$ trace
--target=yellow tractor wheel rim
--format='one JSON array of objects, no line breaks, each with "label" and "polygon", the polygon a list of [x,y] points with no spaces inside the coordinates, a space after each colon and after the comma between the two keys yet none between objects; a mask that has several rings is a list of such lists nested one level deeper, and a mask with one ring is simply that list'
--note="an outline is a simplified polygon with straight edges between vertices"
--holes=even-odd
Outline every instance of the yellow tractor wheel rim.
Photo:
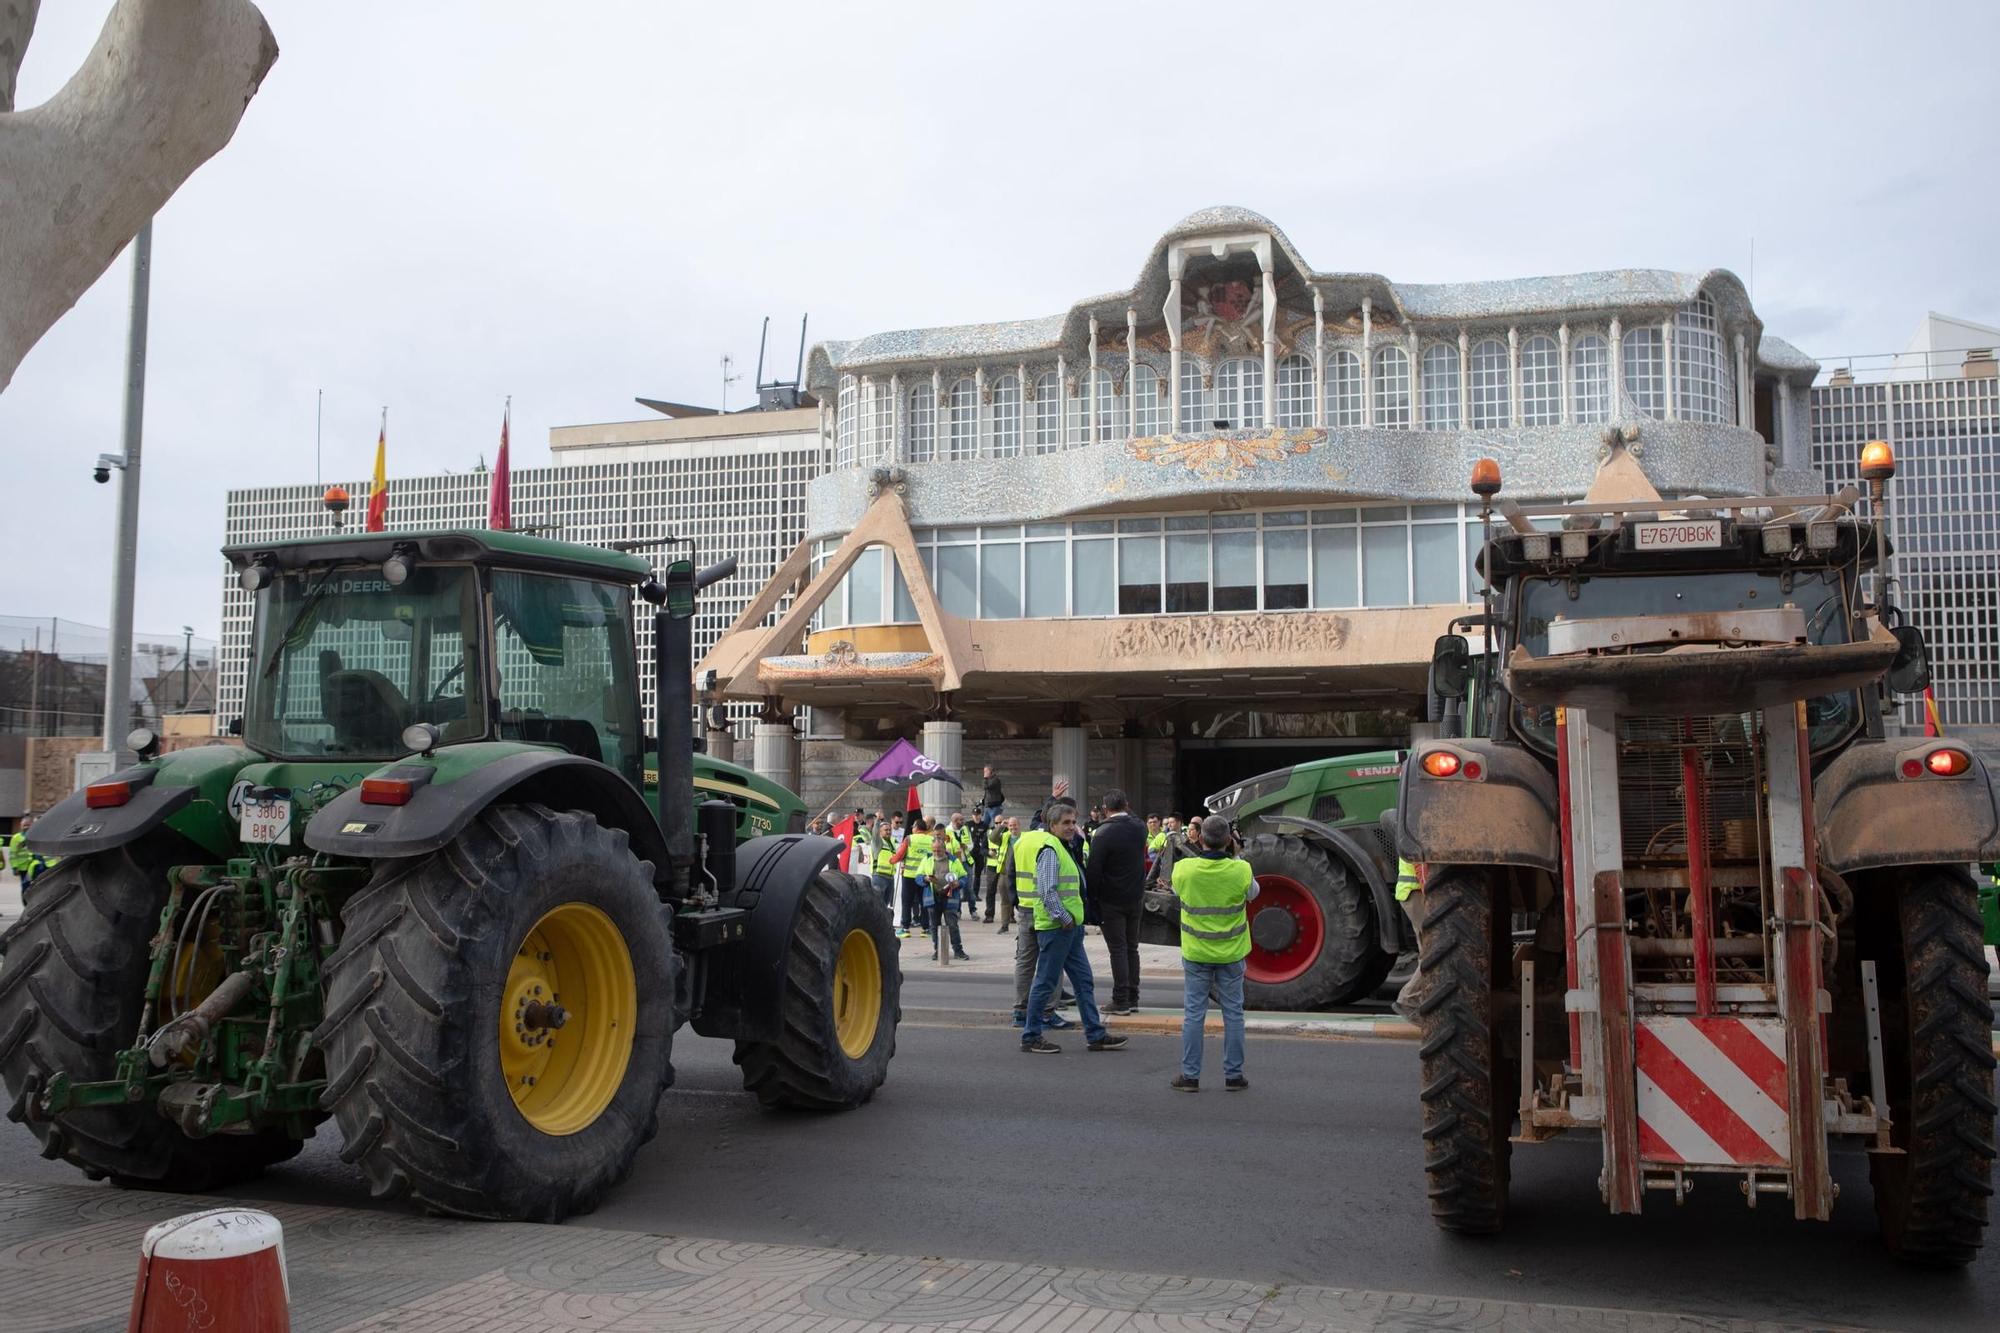
[{"label": "yellow tractor wheel rim", "polygon": [[842,942],[833,977],[833,1009],[836,1037],[844,1053],[851,1059],[860,1059],[868,1053],[874,1042],[882,1008],[882,969],[875,942],[866,930],[858,928],[849,932]]},{"label": "yellow tractor wheel rim", "polygon": [[608,915],[587,903],[569,903],[545,913],[526,934],[510,967],[498,1017],[502,1069],[516,1108],[533,1127],[552,1136],[570,1135],[589,1127],[610,1104],[622,1083],[636,1033],[637,989],[633,962],[622,933]]}]

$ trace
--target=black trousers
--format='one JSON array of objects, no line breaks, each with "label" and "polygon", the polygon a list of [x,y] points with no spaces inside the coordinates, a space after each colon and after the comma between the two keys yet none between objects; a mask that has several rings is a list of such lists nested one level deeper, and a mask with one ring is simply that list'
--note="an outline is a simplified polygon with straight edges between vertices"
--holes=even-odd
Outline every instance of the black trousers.
[{"label": "black trousers", "polygon": [[1101,929],[1109,952],[1112,977],[1111,1005],[1120,1008],[1137,1005],[1139,994],[1139,930],[1143,909],[1142,902],[1136,900],[1129,904],[1102,904],[1099,909],[1102,917]]}]

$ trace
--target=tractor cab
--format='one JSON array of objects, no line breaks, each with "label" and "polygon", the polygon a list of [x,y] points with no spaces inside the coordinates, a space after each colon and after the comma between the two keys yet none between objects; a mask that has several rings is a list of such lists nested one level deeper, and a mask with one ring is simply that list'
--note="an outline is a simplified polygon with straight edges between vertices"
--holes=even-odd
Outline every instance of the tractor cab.
[{"label": "tractor cab", "polygon": [[493,740],[552,747],[608,765],[638,787],[644,753],[631,609],[633,587],[651,575],[645,561],[620,553],[509,533],[450,532],[337,537],[229,550],[242,586],[256,597],[243,730],[245,745],[273,760],[389,760],[441,744]]}]

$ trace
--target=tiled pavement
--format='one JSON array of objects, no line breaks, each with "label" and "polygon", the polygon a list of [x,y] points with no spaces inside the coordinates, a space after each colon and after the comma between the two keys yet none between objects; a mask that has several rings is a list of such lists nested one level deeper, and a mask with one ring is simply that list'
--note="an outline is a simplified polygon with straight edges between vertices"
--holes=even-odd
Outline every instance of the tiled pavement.
[{"label": "tiled pavement", "polygon": [[[1255,1330],[1259,1333],[1418,1333],[1423,1330],[1622,1330],[1631,1333],[1693,1333],[1697,1330],[1777,1330],[1793,1326],[1719,1318],[1108,1272],[1051,1266],[905,1257],[596,1230],[585,1226],[468,1224],[401,1213],[271,1204],[284,1226],[296,1333],[664,1333],[668,1330],[757,1333],[850,1333],[944,1329],[999,1333],[1178,1333],[1199,1330]],[[141,1237],[150,1224],[218,1201],[79,1186],[0,1186],[0,1325],[14,1333],[112,1333],[124,1329]]]}]

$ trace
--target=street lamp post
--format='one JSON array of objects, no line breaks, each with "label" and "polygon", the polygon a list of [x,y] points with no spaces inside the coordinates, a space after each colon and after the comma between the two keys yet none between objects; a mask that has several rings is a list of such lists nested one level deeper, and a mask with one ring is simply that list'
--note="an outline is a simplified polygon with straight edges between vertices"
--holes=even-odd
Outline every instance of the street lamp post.
[{"label": "street lamp post", "polygon": [[148,219],[134,239],[131,307],[124,414],[124,462],[119,474],[119,500],[114,545],[113,596],[107,662],[103,738],[105,751],[113,768],[119,763],[131,723],[132,630],[140,495],[142,430],[147,341],[152,221]]},{"label": "street lamp post", "polygon": [[183,626],[184,644],[180,712],[187,712],[190,700],[190,675],[192,626]]}]

